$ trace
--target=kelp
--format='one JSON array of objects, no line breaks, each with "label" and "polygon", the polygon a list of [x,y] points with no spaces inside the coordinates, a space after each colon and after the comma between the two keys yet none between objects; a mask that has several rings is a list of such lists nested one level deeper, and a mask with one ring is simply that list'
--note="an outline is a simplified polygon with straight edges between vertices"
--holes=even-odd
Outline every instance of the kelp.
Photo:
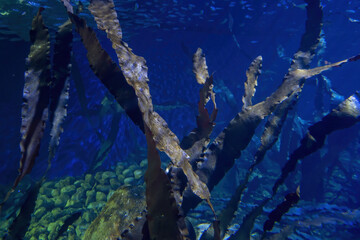
[{"label": "kelp", "polygon": [[261,72],[262,64],[262,56],[258,56],[251,64],[249,68],[248,68],[246,72],[247,80],[244,84],[244,95],[242,99],[243,105],[243,109],[247,108],[248,106],[252,106],[252,99],[255,94],[257,84],[257,80]]},{"label": "kelp", "polygon": [[[144,123],[151,130],[157,147],[160,151],[164,151],[170,158],[174,164],[182,169],[188,180],[191,190],[202,199],[206,199],[210,206],[210,193],[206,185],[199,178],[193,170],[189,162],[189,156],[181,149],[178,138],[168,127],[167,123],[158,113],[154,111],[148,84],[147,69],[145,59],[134,54],[125,42],[122,41],[122,31],[118,20],[113,1],[93,0],[89,6],[89,9],[94,16],[99,29],[105,30],[117,55],[122,72],[124,75],[128,84],[132,86],[135,91],[138,101],[138,105],[142,114]],[[70,13],[71,18],[77,18]]]},{"label": "kelp", "polygon": [[110,129],[108,135],[106,139],[101,142],[100,148],[97,152],[97,153],[89,168],[89,172],[93,172],[99,167],[100,167],[108,155],[111,149],[114,144],[119,131],[119,127],[121,116],[120,109],[117,109],[113,114]]},{"label": "kelp", "polygon": [[[197,128],[193,129],[190,134],[184,137],[180,144],[181,148],[185,150],[188,154],[193,159],[197,157],[201,154],[210,141],[210,135],[215,125],[216,116],[218,111],[215,100],[215,94],[213,91],[213,76],[208,74],[205,56],[202,52],[202,48],[198,48],[193,58],[193,71],[196,77],[198,83],[203,85],[200,91],[200,96],[198,104],[198,110],[199,114],[196,118]],[[206,106],[209,101],[211,97],[214,108],[210,116]]]},{"label": "kelp", "polygon": [[25,73],[25,81],[23,93],[22,122],[20,131],[22,135],[20,145],[21,155],[19,173],[11,189],[8,193],[4,200],[0,205],[0,208],[9,197],[26,174],[30,173],[34,164],[40,148],[40,142],[42,138],[45,126],[45,123],[48,117],[48,107],[50,90],[49,88],[49,84],[51,80],[50,63],[50,44],[48,28],[44,25],[41,13],[45,8],[40,8],[37,14],[32,21],[32,28],[30,32],[30,38],[32,43],[28,57],[26,60],[27,69]]},{"label": "kelp", "polygon": [[301,141],[301,145],[294,151],[293,151],[285,165],[282,169],[281,176],[276,182],[273,187],[273,192],[276,193],[279,187],[285,180],[290,172],[294,170],[298,162],[298,161],[302,159],[321,148],[324,144],[326,137],[331,133],[338,130],[350,127],[357,123],[360,119],[360,93],[356,93],[351,96],[341,103],[320,121],[309,127],[308,131],[305,136]]},{"label": "kelp", "polygon": [[219,240],[223,239],[223,236],[221,236],[220,221],[218,220],[216,220],[212,222],[208,228],[204,231],[200,237],[200,240]]},{"label": "kelp", "polygon": [[[255,130],[262,120],[262,119],[270,114],[281,104],[287,99],[291,99],[298,96],[302,89],[305,80],[333,67],[338,66],[347,62],[358,60],[359,55],[339,62],[308,70],[299,68],[308,66],[315,53],[316,47],[319,41],[319,36],[322,23],[322,11],[319,1],[309,1],[311,2],[307,7],[308,19],[306,23],[306,30],[302,38],[299,50],[295,55],[290,68],[279,88],[264,101],[248,107],[236,115],[236,116],[208,147],[204,154],[204,161],[200,164],[198,164],[198,168],[196,172],[207,185],[210,190],[223,178],[225,174],[233,165],[236,158],[240,157],[242,150],[246,148],[254,134]],[[191,208],[196,206],[199,202],[196,198],[189,193],[185,192],[185,196],[182,207],[186,213]]]},{"label": "kelp", "polygon": [[170,180],[161,168],[161,162],[159,154],[157,151],[155,142],[154,142],[152,134],[149,129],[145,126],[145,130],[148,149],[148,167],[145,174],[146,192],[147,214],[147,220],[150,238],[151,239],[186,239],[185,236],[189,235],[184,219],[180,215],[180,213],[172,191]]},{"label": "kelp", "polygon": [[209,78],[208,67],[207,67],[205,55],[203,53],[201,48],[198,48],[194,55],[193,56],[193,71],[196,77],[196,79],[199,84],[205,84],[206,80]]},{"label": "kelp", "polygon": [[[219,217],[220,223],[220,230],[222,239],[225,235],[228,227],[235,216],[242,194],[246,187],[250,177],[251,172],[254,169],[250,167],[247,173],[245,179],[241,183],[236,189],[230,200],[227,202],[226,206],[222,211]],[[246,72],[247,77],[247,81],[244,83],[245,87],[245,92],[243,98],[243,104],[244,102],[243,110],[247,107],[252,105],[251,100],[255,93],[255,88],[257,85],[257,79],[261,72],[262,62],[262,56],[258,56],[251,64]]]},{"label": "kelp", "polygon": [[76,27],[77,32],[79,33],[82,39],[82,42],[87,51],[87,57],[90,67],[95,74],[114,97],[116,100],[122,107],[133,122],[144,132],[143,126],[144,126],[141,113],[138,104],[138,100],[132,87],[127,83],[121,70],[101,46],[99,41],[96,36],[95,32],[89,27],[86,24],[85,20],[78,17],[77,15],[73,14],[73,9],[69,2],[70,1],[62,1],[67,8],[71,21]]},{"label": "kelp", "polygon": [[73,35],[72,34],[72,25],[69,20],[60,26],[56,35],[56,39],[54,47],[53,66],[53,75],[50,87],[49,119],[52,125],[50,132],[51,140],[50,138],[49,148],[48,165],[47,172],[49,169],[58,145],[60,136],[63,130],[61,126],[67,114],[67,105],[69,97],[70,79],[72,44]]},{"label": "kelp", "polygon": [[274,226],[275,222],[280,222],[282,216],[287,212],[288,212],[291,207],[299,201],[300,197],[300,186],[299,186],[296,191],[297,192],[290,193],[285,196],[285,200],[281,203],[272,211],[269,213],[268,218],[265,222],[263,226],[263,229],[264,233],[268,231],[272,230],[273,226]]},{"label": "kelp", "polygon": [[250,239],[250,234],[252,229],[253,229],[256,218],[260,215],[263,211],[264,206],[269,202],[270,198],[266,198],[268,199],[263,200],[259,205],[255,207],[243,218],[243,222],[238,230],[227,239],[232,240],[241,240]]},{"label": "kelp", "polygon": [[21,206],[19,214],[16,216],[14,220],[10,226],[8,230],[8,236],[5,238],[8,240],[12,240],[23,239],[28,229],[31,220],[32,214],[35,208],[36,202],[39,192],[40,188],[42,185],[45,179],[41,179],[41,180],[35,183],[26,194],[26,198],[24,202]]},{"label": "kelp", "polygon": [[57,234],[54,238],[54,240],[55,240],[59,239],[60,236],[67,231],[70,225],[71,225],[77,220],[81,217],[82,213],[82,211],[78,211],[78,212],[73,213],[65,219],[65,220],[61,227],[57,233]]}]

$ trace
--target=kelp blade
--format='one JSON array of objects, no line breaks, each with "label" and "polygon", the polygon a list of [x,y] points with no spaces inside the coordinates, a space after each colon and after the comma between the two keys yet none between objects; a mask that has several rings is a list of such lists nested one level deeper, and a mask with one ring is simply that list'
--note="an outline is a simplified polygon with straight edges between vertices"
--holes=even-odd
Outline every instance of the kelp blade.
[{"label": "kelp blade", "polygon": [[166,122],[158,113],[154,111],[148,84],[147,68],[145,58],[135,55],[125,42],[122,41],[122,32],[112,0],[107,1],[99,0],[92,0],[89,9],[94,16],[99,28],[106,31],[108,37],[111,41],[118,58],[120,66],[128,84],[132,86],[136,93],[140,110],[142,114],[144,122],[151,131],[157,147],[160,151],[164,151],[170,158],[174,164],[182,169],[188,180],[191,188],[194,193],[202,199],[210,200],[210,193],[206,185],[202,182],[194,171],[189,163],[189,156],[181,149],[179,141],[175,134],[169,128]]}]

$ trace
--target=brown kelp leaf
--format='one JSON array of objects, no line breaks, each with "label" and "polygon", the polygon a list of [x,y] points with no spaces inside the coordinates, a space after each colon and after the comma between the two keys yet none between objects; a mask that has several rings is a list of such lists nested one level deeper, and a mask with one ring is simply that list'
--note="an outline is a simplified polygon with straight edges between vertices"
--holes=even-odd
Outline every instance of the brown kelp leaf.
[{"label": "brown kelp leaf", "polygon": [[76,27],[76,29],[82,39],[83,44],[87,50],[87,58],[91,68],[95,74],[114,97],[116,100],[122,107],[133,122],[143,131],[143,126],[144,126],[140,110],[138,105],[138,101],[133,88],[127,83],[121,70],[112,60],[106,52],[101,46],[97,38],[95,33],[91,28],[87,26],[85,20],[69,12],[69,16],[72,22]]},{"label": "brown kelp leaf", "polygon": [[25,201],[24,202],[21,206],[19,214],[16,217],[10,226],[8,230],[9,235],[10,236],[5,239],[23,239],[27,231],[31,221],[32,215],[35,209],[36,202],[39,192],[40,188],[44,182],[42,178],[41,180],[32,185],[29,191],[27,192]]},{"label": "brown kelp leaf", "polygon": [[219,240],[223,239],[220,235],[220,224],[219,220],[214,220],[207,229],[201,234],[200,239],[201,240]]},{"label": "brown kelp leaf", "polygon": [[285,196],[285,200],[281,203],[272,211],[270,213],[268,217],[268,220],[266,220],[263,226],[263,228],[264,232],[269,231],[274,227],[275,222],[280,222],[281,218],[285,213],[289,211],[289,209],[297,203],[300,199],[300,187],[298,187],[296,191],[297,192],[290,193]]},{"label": "brown kelp leaf", "polygon": [[[119,127],[120,123],[121,115],[120,111],[116,111],[112,114],[112,119],[110,129],[106,140],[103,140],[97,153],[94,159],[89,167],[89,172],[95,172],[96,169],[101,166],[108,155],[113,146],[115,142],[120,128]],[[119,109],[120,110],[120,107],[118,107]]]},{"label": "brown kelp leaf", "polygon": [[247,107],[252,105],[252,99],[255,94],[256,91],[257,81],[258,78],[261,73],[262,63],[262,56],[258,56],[250,65],[246,72],[247,80],[244,84],[244,90],[245,88],[243,99],[242,97],[243,105],[243,110]]},{"label": "brown kelp leaf", "polygon": [[360,119],[360,93],[356,93],[351,96],[340,104],[337,108],[334,109],[320,121],[309,127],[308,131],[304,138],[301,141],[301,145],[290,155],[289,159],[283,168],[281,175],[273,187],[273,195],[277,192],[279,186],[283,183],[290,172],[294,170],[299,160],[304,158],[322,147],[327,136],[334,131],[350,127],[357,123]]},{"label": "brown kelp leaf", "polygon": [[203,53],[201,48],[198,48],[196,52],[193,56],[193,71],[199,84],[205,84],[206,80],[209,78],[208,67],[207,67],[205,55]]},{"label": "brown kelp leaf", "polygon": [[[215,97],[215,93],[212,91],[213,87],[213,76],[210,76],[206,81],[203,87],[200,91],[200,99],[198,103],[198,108],[199,114],[196,118],[197,127],[190,132],[190,134],[184,137],[180,144],[181,148],[185,150],[192,158],[197,158],[201,154],[202,154],[205,149],[205,147],[209,144],[210,140],[210,136],[215,125],[215,121],[217,114],[218,110],[216,106]],[[214,108],[210,116],[208,111],[206,107],[206,103],[210,98],[210,95],[214,104]],[[206,97],[207,94],[209,97]]]},{"label": "brown kelp leaf", "polygon": [[[306,0],[308,4],[307,9],[307,14],[306,29],[301,41],[299,50],[294,56],[292,65],[279,88],[270,96],[264,101],[252,106],[249,106],[241,111],[228,125],[206,149],[203,163],[198,164],[198,168],[197,173],[200,177],[207,185],[210,190],[222,179],[227,171],[233,166],[235,159],[240,157],[242,150],[246,148],[254,134],[255,130],[262,120],[265,117],[272,113],[276,108],[280,104],[290,96],[295,97],[301,92],[306,74],[296,74],[294,71],[300,68],[306,68],[314,56],[316,48],[319,42],[320,34],[322,23],[322,10],[319,0],[314,1]],[[186,191],[182,206],[185,212],[199,203],[197,199]]]},{"label": "brown kelp leaf", "polygon": [[50,114],[49,119],[52,125],[50,133],[51,139],[49,145],[48,170],[50,166],[50,162],[54,156],[56,149],[59,144],[60,135],[63,130],[61,126],[66,117],[67,111],[67,105],[69,97],[70,77],[71,64],[72,42],[72,25],[69,19],[64,24],[60,26],[56,35],[56,40],[54,48],[53,65],[53,76],[52,81],[50,87],[50,99],[49,110]]},{"label": "brown kelp leaf", "polygon": [[92,0],[89,9],[94,16],[99,28],[106,31],[108,37],[111,41],[118,58],[121,69],[128,83],[135,90],[140,110],[142,112],[143,120],[152,133],[156,146],[160,151],[164,151],[170,158],[175,165],[182,168],[188,180],[192,190],[196,195],[203,199],[210,199],[210,193],[207,187],[199,178],[193,170],[189,162],[189,157],[180,147],[178,138],[169,128],[166,122],[158,113],[153,110],[153,106],[148,84],[147,68],[145,58],[135,55],[125,42],[122,41],[121,29],[114,6],[113,0]]},{"label": "brown kelp leaf", "polygon": [[11,189],[0,206],[5,202],[16,187],[26,174],[30,173],[37,157],[39,152],[40,144],[48,115],[49,91],[49,84],[51,79],[50,64],[50,45],[48,28],[44,25],[41,13],[44,9],[40,8],[32,23],[32,28],[30,32],[30,38],[32,43],[28,57],[26,60],[27,70],[25,73],[25,81],[23,93],[22,121],[21,130],[20,130],[22,137],[20,144],[21,155],[19,173]]},{"label": "brown kelp leaf", "polygon": [[243,219],[243,221],[239,229],[233,234],[227,239],[229,240],[236,240],[251,239],[251,231],[253,228],[256,219],[263,211],[264,206],[269,202],[270,198],[266,198],[268,199],[263,200],[260,204],[252,209]]},{"label": "brown kelp leaf", "polygon": [[145,174],[146,192],[147,214],[148,230],[149,228],[150,239],[185,239],[184,235],[179,230],[178,225],[178,221],[185,221],[180,215],[179,210],[172,191],[171,184],[169,179],[161,167],[161,163],[160,156],[156,148],[156,143],[154,142],[152,134],[148,127],[145,126],[145,131],[148,148],[148,167]]},{"label": "brown kelp leaf", "polygon": [[70,2],[70,0],[61,0],[66,8],[68,12],[73,13],[74,13],[73,8]]},{"label": "brown kelp leaf", "polygon": [[[213,91],[213,75],[207,77],[205,81],[199,81],[199,78],[206,76],[199,73],[200,72],[207,72],[207,68],[205,56],[202,53],[201,48],[198,48],[197,52],[194,54],[193,63],[194,72],[196,76],[198,83],[203,85],[200,91],[200,96],[198,104],[198,110],[199,114],[196,119],[197,124],[197,128],[193,129],[189,135],[184,137],[180,144],[181,148],[185,150],[192,158],[197,158],[201,154],[202,154],[205,147],[209,144],[210,138],[209,138],[215,124],[214,122],[216,118],[218,110],[216,105],[215,98],[215,94]],[[206,106],[211,97],[214,107],[213,111],[210,116]],[[200,65],[199,60],[201,63]]]}]

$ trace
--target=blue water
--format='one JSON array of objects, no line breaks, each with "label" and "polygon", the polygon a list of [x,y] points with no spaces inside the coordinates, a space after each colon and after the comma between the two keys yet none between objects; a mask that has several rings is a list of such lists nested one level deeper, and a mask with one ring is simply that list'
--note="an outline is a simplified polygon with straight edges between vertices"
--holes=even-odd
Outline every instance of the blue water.
[{"label": "blue water", "polygon": [[[236,114],[241,111],[246,70],[253,59],[259,55],[263,56],[263,67],[253,103],[260,102],[272,93],[280,84],[290,65],[290,60],[299,47],[301,37],[305,29],[306,11],[303,1],[278,0],[274,1],[197,0],[185,1],[128,1],[116,0],[115,4],[125,40],[136,54],[145,58],[149,69],[149,84],[153,102],[157,110],[180,140],[196,126],[198,93],[200,88],[192,72],[192,55],[200,46],[206,56],[209,72],[214,74],[214,89],[219,110],[212,138],[216,137]],[[324,147],[304,160],[287,182],[289,190],[301,184],[301,200],[305,210],[317,212],[328,218],[321,223],[327,229],[339,225],[339,230],[335,238],[323,235],[323,232],[298,234],[297,239],[360,239],[359,220],[360,193],[358,186],[360,182],[359,124],[351,128],[342,130],[330,135]],[[59,24],[66,20],[66,12],[59,2],[49,4],[44,1],[0,1],[0,137],[0,183],[6,191],[16,179],[20,156],[19,144],[21,137],[20,133],[22,94],[24,81],[25,61],[31,44],[27,35],[31,25],[31,20],[41,5],[45,7],[43,14],[45,23],[53,37]],[[49,180],[57,180],[68,176],[79,177],[88,172],[104,139],[108,138],[115,113],[116,102],[92,72],[86,59],[86,51],[81,43],[79,35],[75,34],[73,46],[73,59],[76,63],[84,89],[78,89],[72,78],[67,117],[63,125],[64,131],[61,137],[59,146],[48,175]],[[270,188],[269,179],[275,180],[289,153],[298,146],[308,127],[319,120],[337,104],[360,89],[359,73],[360,63],[354,62],[323,73],[331,84],[331,90],[336,92],[339,99],[330,99],[329,95],[321,96],[324,103],[321,112],[316,106],[318,79],[313,77],[307,81],[299,101],[290,114],[279,141],[267,155],[243,200],[248,204],[256,204],[264,194],[255,190]],[[323,0],[323,39],[317,55],[311,63],[311,67],[348,58],[359,53],[358,42],[360,35],[360,1],[347,1]],[[107,156],[97,171],[114,170],[117,163],[133,161],[140,163],[146,156],[146,142],[143,134],[123,112],[119,118],[117,137]],[[260,142],[263,125],[260,126],[255,136],[228,176],[216,191],[216,198],[229,198],[234,188],[232,181],[238,181],[242,179]],[[47,167],[47,144],[49,140],[49,129],[46,129],[40,151],[29,179],[39,180]],[[104,33],[96,30],[103,46],[115,61],[116,56]],[[85,11],[80,15],[88,20],[89,26],[96,27],[91,15],[86,9],[88,3],[84,2]],[[83,91],[86,102],[86,109],[80,104],[79,91]],[[340,212],[354,213],[354,218],[339,216]],[[296,208],[288,218],[296,222]],[[308,229],[316,226],[304,223],[302,227]],[[164,155],[160,155],[165,163],[170,160]],[[304,216],[299,214],[302,221]]]}]

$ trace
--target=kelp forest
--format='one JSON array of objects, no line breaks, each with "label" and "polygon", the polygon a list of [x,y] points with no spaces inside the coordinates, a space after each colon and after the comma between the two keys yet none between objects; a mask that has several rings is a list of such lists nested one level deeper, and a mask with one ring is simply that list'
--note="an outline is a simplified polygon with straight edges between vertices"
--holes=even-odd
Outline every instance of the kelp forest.
[{"label": "kelp forest", "polygon": [[[274,84],[278,87],[269,95],[254,97],[256,90],[260,91],[267,76],[262,74],[267,58],[258,56],[250,60],[242,83],[243,97],[237,100],[228,88],[225,94],[240,110],[228,121],[220,124],[218,118],[222,113],[222,104],[218,104],[222,80],[218,79],[216,69],[207,66],[206,51],[200,46],[189,54],[192,62],[192,78],[200,87],[189,89],[196,92],[197,98],[192,100],[191,106],[196,115],[191,121],[193,129],[180,138],[171,128],[173,124],[162,114],[180,106],[160,106],[151,95],[149,68],[144,57],[136,55],[137,49],[132,49],[131,39],[122,28],[114,0],[92,0],[87,4],[61,0],[63,14],[67,20],[57,27],[56,33],[47,27],[47,9],[40,6],[32,21],[29,36],[31,44],[25,63],[23,94],[21,113],[20,140],[20,154],[18,173],[12,171],[13,185],[0,188],[1,206],[0,239],[54,239],[104,239],[161,240],[180,239],[199,240],[292,239],[354,239],[360,235],[359,221],[360,217],[359,203],[360,191],[340,188],[349,177],[347,168],[342,165],[339,159],[345,145],[336,142],[356,142],[357,124],[360,119],[360,93],[355,88],[352,95],[337,99],[325,75],[326,71],[339,72],[358,69],[360,56],[357,52],[345,59],[339,59],[333,63],[319,60],[319,51],[324,40],[323,28],[324,20],[323,6],[320,0],[304,0],[304,29],[296,51],[289,60],[288,71]],[[62,166],[53,164],[55,156],[61,151],[62,135],[73,130],[63,126],[73,112],[69,110],[70,91],[75,86],[82,110],[80,114],[92,124],[92,128],[102,142],[96,154],[89,160],[86,172],[79,176],[51,178],[49,172]],[[82,78],[73,51],[75,43],[85,50],[87,56],[80,61],[89,67],[96,78],[97,83],[106,89],[102,95],[102,108],[97,112],[112,112],[112,118],[107,124],[108,133],[106,137],[94,122],[86,102],[91,97],[82,92],[86,78]],[[117,135],[121,135],[125,143],[140,137],[147,141],[125,160],[115,160],[113,165],[103,170],[111,149],[116,148]],[[310,83],[316,82],[315,107],[318,111],[307,124],[302,124],[296,114],[298,108],[307,107],[300,104],[303,90]],[[141,135],[123,134],[119,128],[121,116],[125,116]],[[336,139],[331,136],[350,128],[355,130],[352,138]],[[352,192],[352,206],[342,206],[341,196]],[[352,159],[353,172],[360,169],[359,159]],[[41,174],[31,175],[33,167],[43,165]],[[79,135],[76,141],[86,146],[85,136]],[[296,123],[305,130],[297,135]],[[95,24],[90,23],[84,12],[88,12]],[[47,156],[43,156],[40,146],[47,149]],[[111,47],[104,47],[103,38],[110,43]],[[280,150],[281,154],[276,155],[271,152]],[[329,188],[333,185],[338,187],[337,191]],[[177,121],[185,121],[180,114]],[[328,110],[324,109],[326,104],[332,107]]]}]

